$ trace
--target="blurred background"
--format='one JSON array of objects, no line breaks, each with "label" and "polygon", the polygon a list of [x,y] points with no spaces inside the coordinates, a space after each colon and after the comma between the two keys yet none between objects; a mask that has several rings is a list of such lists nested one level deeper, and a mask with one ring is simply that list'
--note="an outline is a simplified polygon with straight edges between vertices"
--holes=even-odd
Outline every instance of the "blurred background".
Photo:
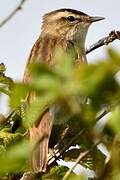
[{"label": "blurred background", "polygon": [[[119,8],[120,6],[120,1],[118,0],[112,1],[114,0],[103,0],[99,1],[93,0],[87,1],[89,0],[63,0],[59,1],[55,0],[34,0],[36,1],[31,0],[27,0],[23,7],[23,9],[16,14],[7,24],[0,29],[0,62],[3,62],[6,66],[7,70],[6,71],[6,75],[7,75],[18,81],[22,79],[26,62],[32,47],[39,35],[41,30],[42,16],[44,13],[60,8],[71,8],[79,10],[84,12],[90,15],[97,16],[102,16],[106,18],[104,21],[94,23],[90,28],[89,31],[86,42],[86,47],[94,43],[101,38],[107,35],[112,30],[120,30],[120,20],[119,22],[120,14]],[[13,10],[20,1],[21,0],[5,0],[0,3],[0,22]],[[106,47],[101,48],[91,53],[87,57],[89,62],[95,62],[98,60],[103,60],[106,56],[106,50],[105,52]],[[5,107],[6,100],[4,103],[0,104],[0,111],[6,113],[7,111]],[[120,49],[120,45],[119,41],[115,41],[110,45]]]}]

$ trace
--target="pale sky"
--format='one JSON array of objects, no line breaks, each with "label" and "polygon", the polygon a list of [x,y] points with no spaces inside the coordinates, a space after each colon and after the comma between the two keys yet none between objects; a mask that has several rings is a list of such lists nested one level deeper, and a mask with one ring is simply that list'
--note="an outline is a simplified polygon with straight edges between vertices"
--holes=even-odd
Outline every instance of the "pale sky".
[{"label": "pale sky", "polygon": [[[90,28],[88,34],[86,43],[87,47],[101,38],[107,35],[112,30],[120,30],[120,0],[81,0],[43,0],[28,0],[24,5],[23,9],[14,16],[5,26],[0,29],[0,62],[2,62],[6,65],[7,69],[7,75],[13,78],[18,80],[22,79],[23,74],[25,65],[31,49],[33,45],[40,33],[42,17],[44,13],[60,8],[71,8],[79,10],[84,12],[90,15],[97,16],[102,16],[106,18],[104,21],[94,23]],[[0,22],[5,18],[18,3],[21,0],[5,0],[0,3]],[[106,56],[104,47],[91,53],[88,57],[88,62],[94,62],[95,60],[104,58]],[[111,45],[120,49],[120,41],[116,41]]]}]

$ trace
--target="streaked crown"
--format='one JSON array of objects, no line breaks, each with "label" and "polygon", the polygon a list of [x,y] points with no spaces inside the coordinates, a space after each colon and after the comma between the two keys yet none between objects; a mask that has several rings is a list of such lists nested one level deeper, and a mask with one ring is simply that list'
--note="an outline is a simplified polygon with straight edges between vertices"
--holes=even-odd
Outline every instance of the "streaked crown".
[{"label": "streaked crown", "polygon": [[74,26],[79,26],[81,24],[89,26],[92,23],[96,21],[98,21],[104,19],[103,17],[93,17],[89,16],[89,15],[77,10],[71,9],[67,9],[63,8],[65,9],[59,9],[46,14],[43,17],[43,25],[42,29],[48,31],[48,33],[57,31],[61,36],[62,30],[63,32],[64,33],[70,30],[69,28],[72,28]]}]

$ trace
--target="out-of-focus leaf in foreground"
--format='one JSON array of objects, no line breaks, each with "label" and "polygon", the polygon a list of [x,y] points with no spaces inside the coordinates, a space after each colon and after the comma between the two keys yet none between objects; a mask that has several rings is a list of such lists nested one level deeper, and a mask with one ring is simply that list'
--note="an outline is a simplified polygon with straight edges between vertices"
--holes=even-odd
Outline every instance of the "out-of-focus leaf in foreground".
[{"label": "out-of-focus leaf in foreground", "polygon": [[0,154],[0,174],[8,173],[17,171],[21,171],[26,170],[24,169],[29,167],[26,166],[26,162],[27,164],[30,157],[32,150],[33,147],[31,143],[27,141],[22,141],[22,142],[15,145],[14,145],[8,149],[7,150],[7,151]]},{"label": "out-of-focus leaf in foreground", "polygon": [[[54,166],[54,167],[50,169],[50,170],[47,174],[43,175],[42,179],[44,180],[49,179],[55,179],[53,180],[57,179],[55,180],[60,179],[62,179],[66,172],[67,172],[68,168],[64,166]],[[75,174],[73,173],[70,174],[75,176]]]},{"label": "out-of-focus leaf in foreground", "polygon": [[51,96],[41,96],[41,98],[38,98],[32,103],[31,104],[26,110],[25,115],[23,119],[23,125],[28,128],[28,127],[32,126],[35,121],[39,118],[40,118],[40,117],[42,114],[43,113],[46,111],[51,103],[52,101],[53,103],[53,97]]},{"label": "out-of-focus leaf in foreground", "polygon": [[28,85],[20,83],[16,83],[13,87],[13,89],[12,89],[10,97],[11,97],[10,100],[10,104],[12,108],[17,108],[19,105],[20,107],[20,105],[23,99],[24,100],[25,99],[30,89]]},{"label": "out-of-focus leaf in foreground", "polygon": [[2,63],[0,63],[0,92],[1,92],[7,95],[10,95],[9,87],[10,89],[13,84],[13,82],[11,78],[6,76],[5,75],[5,71],[6,69],[4,64]]},{"label": "out-of-focus leaf in foreground", "polygon": [[117,106],[113,111],[109,121],[108,124],[112,130],[115,134],[120,134],[120,106]]},{"label": "out-of-focus leaf in foreground", "polygon": [[[118,169],[119,164],[117,160],[119,156],[118,146],[113,151],[112,146],[114,147],[114,136],[118,135],[120,130],[119,122],[120,112],[120,84],[116,77],[116,73],[119,73],[120,69],[120,54],[112,49],[108,49],[108,56],[106,60],[95,64],[84,64],[76,65],[69,56],[65,55],[65,57],[60,51],[56,56],[59,62],[51,67],[45,64],[30,64],[30,70],[32,74],[31,82],[28,84],[16,83],[12,90],[11,97],[11,106],[15,108],[21,105],[21,101],[27,97],[32,96],[34,100],[25,108],[25,115],[23,118],[23,125],[27,128],[37,121],[45,111],[52,107],[61,107],[70,115],[70,119],[61,125],[60,123],[53,124],[54,128],[55,126],[62,130],[58,131],[55,131],[56,133],[51,134],[56,143],[52,142],[52,149],[60,140],[64,140],[64,142],[60,147],[67,145],[68,142],[82,130],[80,129],[85,129],[86,133],[83,134],[75,140],[72,145],[79,145],[80,149],[82,146],[85,150],[89,150],[96,140],[98,140],[104,144],[112,154],[110,163],[111,171]],[[114,132],[112,138],[108,132],[103,130],[99,131],[99,133],[94,131],[94,127],[99,118],[97,120],[96,116],[105,108],[111,110],[112,114],[111,118],[108,122],[109,129]],[[105,157],[102,153],[102,151],[99,151],[97,146],[89,153],[92,157],[92,166],[97,175],[102,177],[104,173],[104,167],[106,167],[105,161]],[[63,157],[62,155],[63,160],[67,159],[69,161],[77,159],[79,153],[74,150],[68,150],[69,146]],[[80,163],[90,169],[92,169],[87,162],[87,156],[82,159]],[[59,167],[57,171],[51,170],[52,178],[55,176],[54,172],[59,172]],[[60,121],[64,119],[63,116],[58,116],[61,117],[56,119]],[[63,111],[59,111],[57,115],[61,115]],[[45,174],[46,178],[51,176]],[[87,104],[86,102],[86,98],[88,98]],[[61,131],[67,129],[69,131]],[[63,172],[61,168],[60,172]],[[116,157],[114,160],[113,156]]]}]

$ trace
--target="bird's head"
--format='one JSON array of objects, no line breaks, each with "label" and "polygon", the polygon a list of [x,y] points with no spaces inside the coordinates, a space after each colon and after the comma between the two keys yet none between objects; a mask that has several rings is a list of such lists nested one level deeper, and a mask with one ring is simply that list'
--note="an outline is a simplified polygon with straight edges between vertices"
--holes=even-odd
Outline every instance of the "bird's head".
[{"label": "bird's head", "polygon": [[82,38],[86,37],[86,34],[89,26],[94,22],[99,21],[105,18],[101,17],[92,17],[80,11],[75,10],[71,9],[59,9],[54,11],[53,11],[44,15],[43,18],[43,20],[42,33],[46,35],[47,34],[52,36],[59,37],[59,36],[65,38],[69,40],[74,40],[79,39],[80,36],[84,37]]}]

